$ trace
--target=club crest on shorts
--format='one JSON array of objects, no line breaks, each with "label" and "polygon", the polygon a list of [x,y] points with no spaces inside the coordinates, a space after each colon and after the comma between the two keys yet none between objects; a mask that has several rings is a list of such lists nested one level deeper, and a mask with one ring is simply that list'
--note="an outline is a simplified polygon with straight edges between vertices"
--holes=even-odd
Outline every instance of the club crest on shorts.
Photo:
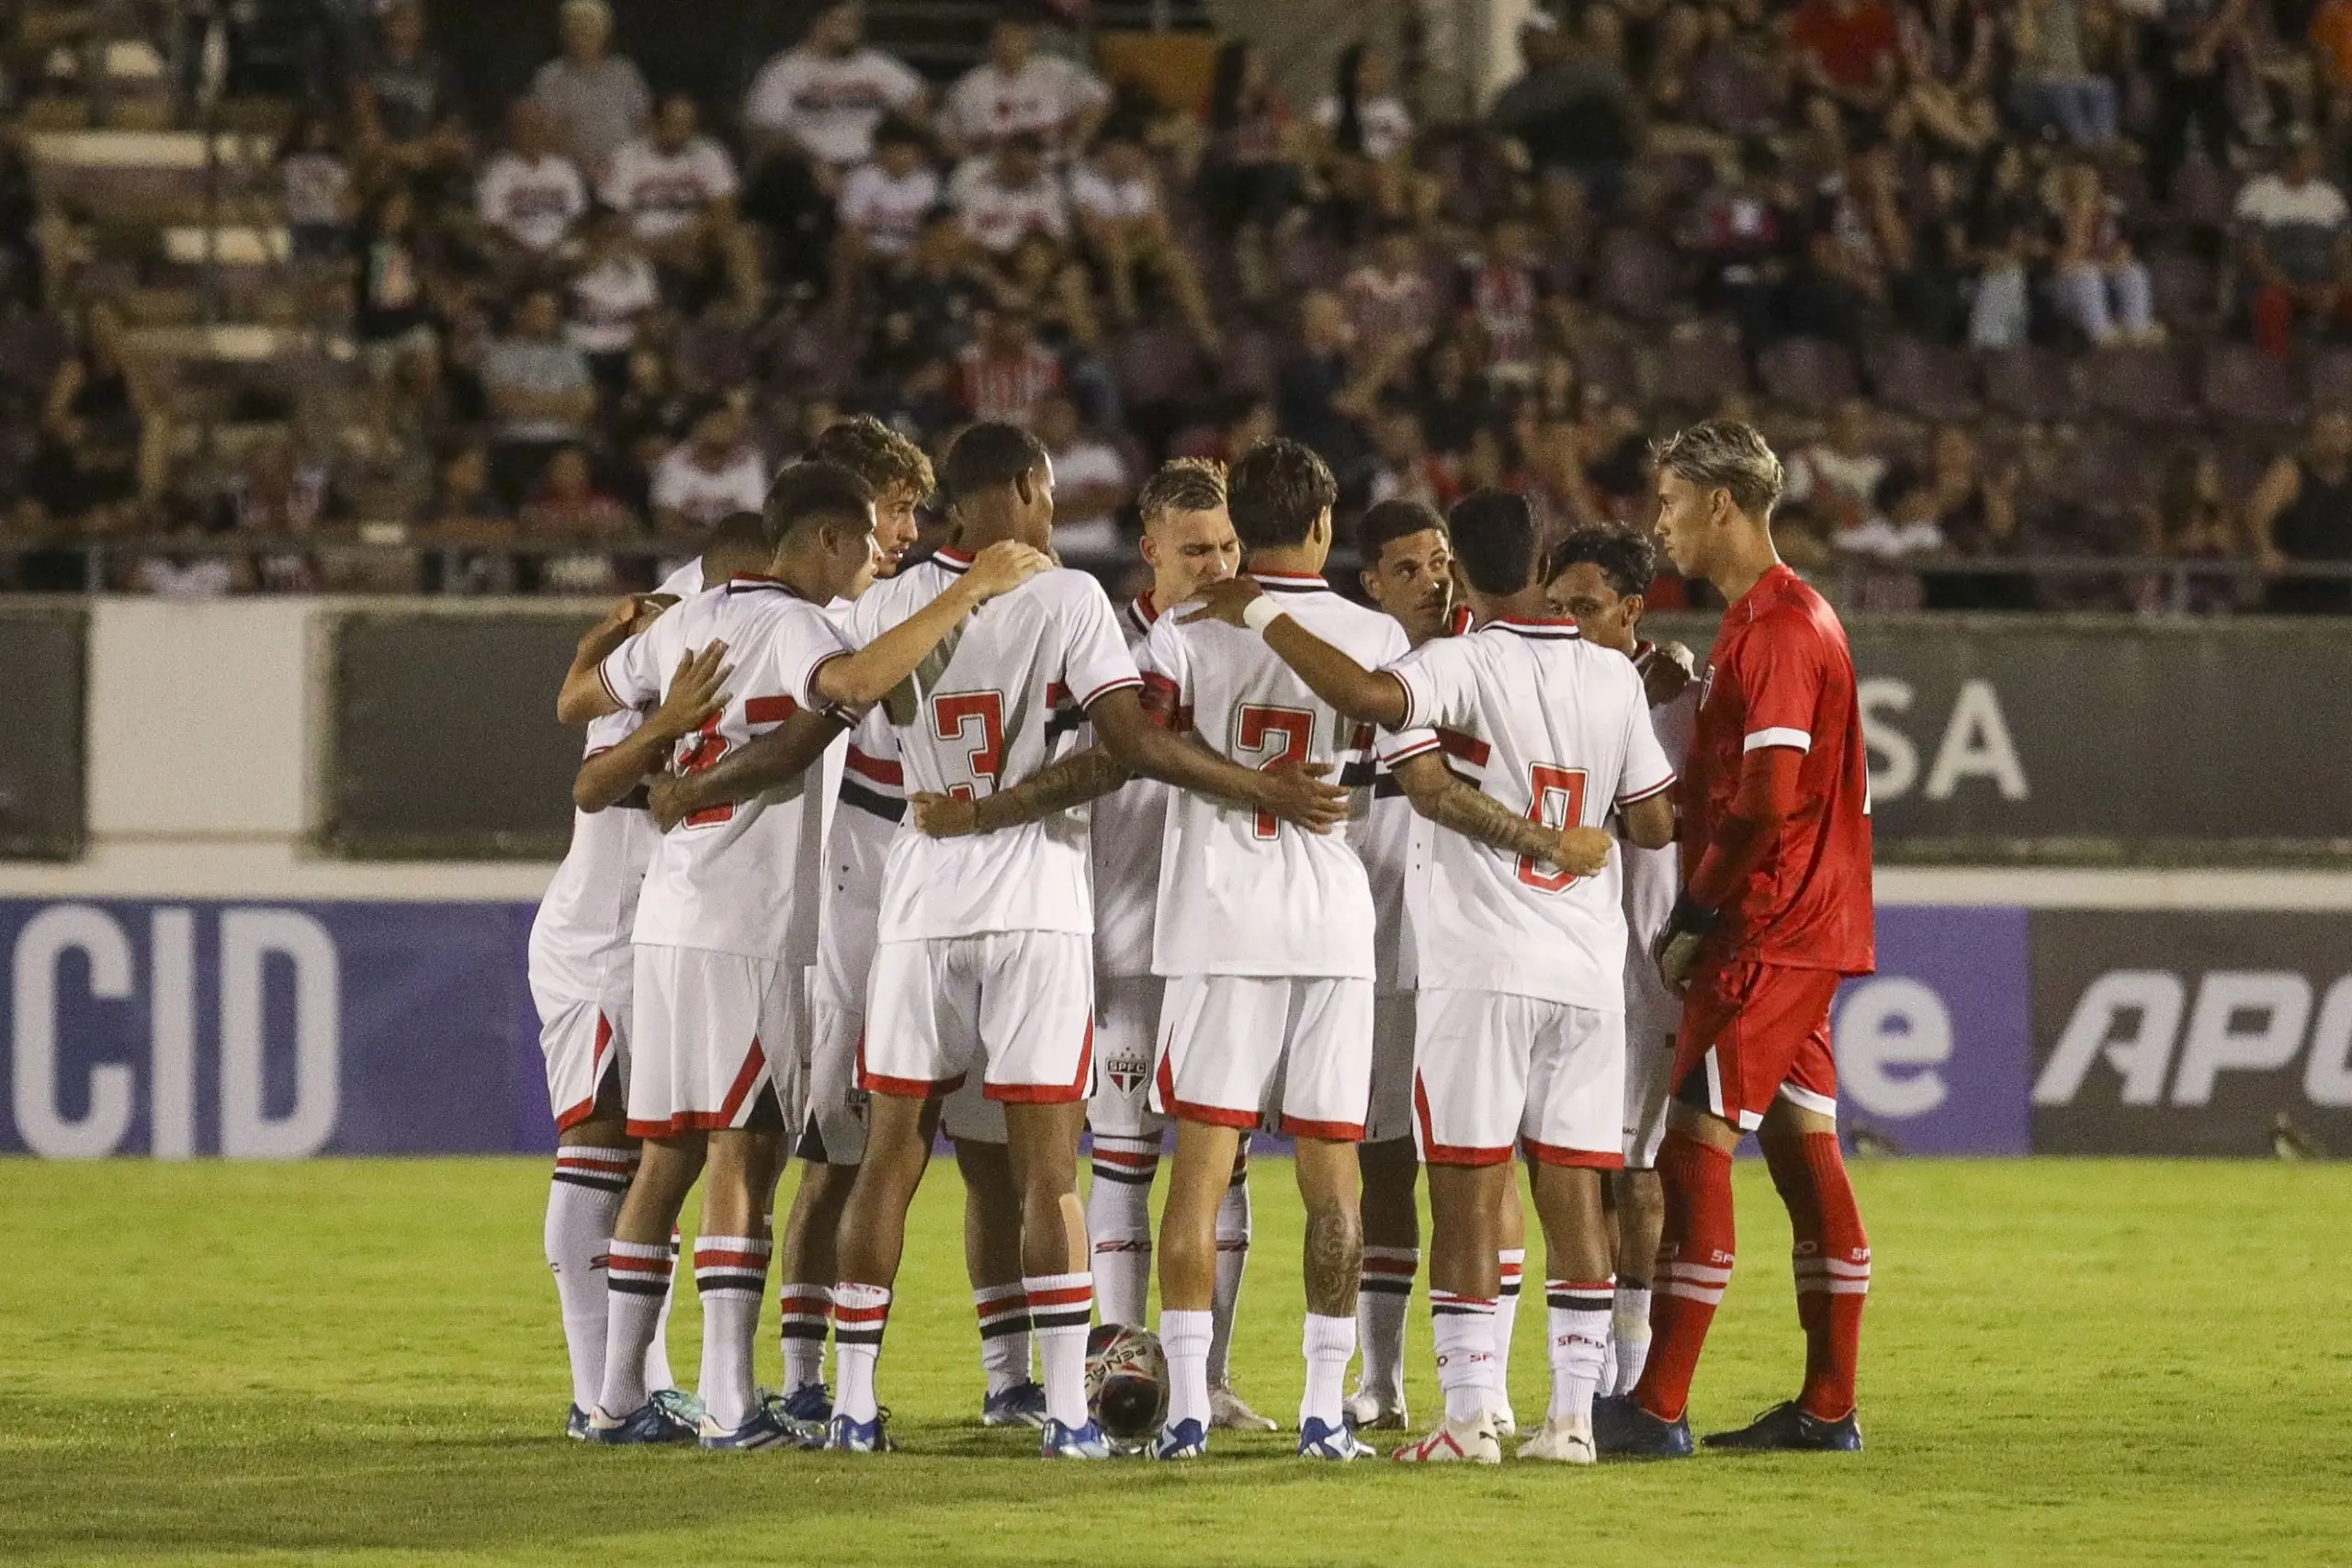
[{"label": "club crest on shorts", "polygon": [[1102,1068],[1103,1076],[1121,1096],[1132,1096],[1139,1092],[1148,1080],[1150,1066],[1148,1060],[1136,1055],[1120,1055],[1105,1058]]}]

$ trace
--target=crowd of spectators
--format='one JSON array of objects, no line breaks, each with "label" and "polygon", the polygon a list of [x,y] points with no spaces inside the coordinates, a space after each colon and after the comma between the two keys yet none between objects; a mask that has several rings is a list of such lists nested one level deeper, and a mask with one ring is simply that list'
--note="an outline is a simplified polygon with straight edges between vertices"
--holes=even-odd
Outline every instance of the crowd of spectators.
[{"label": "crowd of spectators", "polygon": [[[1424,114],[1396,55],[1369,40],[1337,48],[1325,91],[1292,96],[1251,43],[1226,40],[1196,105],[1107,81],[1026,11],[1007,11],[978,65],[938,84],[867,41],[855,6],[829,6],[731,102],[701,83],[647,83],[597,0],[562,6],[562,51],[507,105],[467,103],[415,0],[390,0],[343,78],[296,113],[277,168],[282,220],[364,366],[365,410],[349,439],[255,440],[225,475],[173,463],[167,407],[105,300],[49,299],[75,323],[9,528],[59,548],[0,557],[0,581],[89,587],[76,537],[268,536],[254,555],[158,554],[120,562],[108,586],[177,592],[341,588],[588,592],[643,583],[714,519],[757,503],[768,473],[838,412],[871,412],[935,445],[973,418],[1032,424],[1057,457],[1064,558],[1114,574],[1129,560],[1128,502],[1148,467],[1166,455],[1223,456],[1278,430],[1325,453],[1352,509],[1399,495],[1441,504],[1481,483],[1523,489],[1554,528],[1647,518],[1646,437],[1671,419],[1722,411],[1758,416],[1790,459],[1782,548],[1869,608],[2106,604],[2193,609],[2352,607],[2346,584],[2248,581],[2226,568],[2352,559],[2352,422],[2330,412],[2352,383],[2352,215],[2337,179],[2352,133],[2352,0],[1589,0],[1532,11],[1518,38],[1522,67],[1476,120]],[[2211,571],[2041,581],[2003,561],[2098,553],[2212,563]],[[420,553],[333,548],[347,519]]]}]

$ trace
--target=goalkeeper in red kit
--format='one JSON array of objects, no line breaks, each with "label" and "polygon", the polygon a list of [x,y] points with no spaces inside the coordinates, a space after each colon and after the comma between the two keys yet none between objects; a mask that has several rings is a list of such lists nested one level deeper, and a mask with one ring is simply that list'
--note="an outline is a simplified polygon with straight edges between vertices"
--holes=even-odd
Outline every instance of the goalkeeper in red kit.
[{"label": "goalkeeper in red kit", "polygon": [[1680,573],[1710,581],[1729,605],[1705,674],[1680,793],[1683,890],[1656,950],[1666,982],[1685,995],[1667,1137],[1657,1160],[1667,1210],[1652,1306],[1653,1346],[1636,1388],[1595,1412],[1596,1442],[1601,1452],[1659,1458],[1689,1456],[1688,1392],[1711,1321],[1731,1277],[1736,1254],[1731,1165],[1740,1137],[1754,1132],[1792,1224],[1796,1301],[1807,1354],[1802,1391],[1742,1429],[1707,1437],[1710,1447],[1851,1451],[1862,1446],[1855,1396],[1856,1356],[1871,1258],[1838,1139],[1830,1008],[1840,979],[1874,969],[1869,795],[1855,677],[1844,631],[1828,604],[1777,558],[1769,525],[1782,482],[1781,465],[1759,434],[1743,423],[1710,420],[1674,435],[1657,449],[1659,539]]}]

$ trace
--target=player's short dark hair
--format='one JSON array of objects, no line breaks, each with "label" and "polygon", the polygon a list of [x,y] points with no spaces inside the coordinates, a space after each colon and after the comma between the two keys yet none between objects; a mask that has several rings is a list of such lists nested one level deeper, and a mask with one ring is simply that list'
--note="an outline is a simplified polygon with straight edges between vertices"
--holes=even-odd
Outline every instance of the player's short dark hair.
[{"label": "player's short dark hair", "polygon": [[1226,505],[1227,498],[1227,477],[1225,464],[1210,458],[1179,457],[1164,463],[1147,479],[1136,498],[1138,513],[1145,522],[1171,512],[1208,512]]},{"label": "player's short dark hair", "polygon": [[1487,488],[1473,491],[1455,503],[1449,517],[1454,557],[1470,586],[1482,592],[1499,595],[1521,592],[1532,583],[1537,565],[1539,529],[1526,497],[1511,491]]},{"label": "player's short dark hair", "polygon": [[1419,501],[1398,498],[1377,502],[1363,514],[1357,528],[1358,551],[1366,569],[1375,568],[1382,553],[1389,543],[1433,529],[1442,536],[1449,532],[1445,519],[1433,508]]},{"label": "player's short dark hair", "polygon": [[951,503],[963,504],[989,491],[1010,489],[1029,473],[1050,463],[1043,445],[1031,433],[1010,423],[988,422],[970,425],[957,436],[945,456],[941,477],[944,491]]},{"label": "player's short dark hair", "polygon": [[930,458],[915,442],[871,414],[859,414],[832,421],[820,432],[808,452],[808,457],[836,463],[859,475],[878,496],[892,488],[904,487],[913,490],[918,502],[929,498],[937,484]]},{"label": "player's short dark hair", "polygon": [[1617,528],[1588,526],[1570,533],[1554,548],[1543,575],[1548,583],[1574,565],[1589,563],[1596,566],[1611,587],[1621,595],[1645,594],[1656,575],[1656,548],[1647,536]]},{"label": "player's short dark hair", "polygon": [[794,464],[782,470],[771,484],[763,512],[766,537],[775,545],[825,522],[856,521],[870,528],[875,491],[856,472],[838,463],[820,459]]},{"label": "player's short dark hair", "polygon": [[1227,483],[1227,506],[1237,534],[1245,549],[1281,548],[1304,544],[1317,518],[1337,503],[1338,485],[1329,466],[1314,450],[1296,441],[1276,436],[1250,449],[1234,464]]},{"label": "player's short dark hair", "polygon": [[706,583],[716,583],[741,570],[761,570],[772,558],[774,550],[762,513],[736,512],[721,519],[707,536],[699,558]]}]

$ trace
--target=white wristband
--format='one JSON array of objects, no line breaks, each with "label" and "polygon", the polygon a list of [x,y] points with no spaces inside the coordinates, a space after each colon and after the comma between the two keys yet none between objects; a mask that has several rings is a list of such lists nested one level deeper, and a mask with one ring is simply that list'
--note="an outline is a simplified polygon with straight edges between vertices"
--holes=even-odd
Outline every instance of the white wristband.
[{"label": "white wristband", "polygon": [[1262,594],[1250,600],[1244,609],[1242,618],[1244,626],[1250,630],[1262,637],[1270,625],[1285,615],[1286,611],[1270,595]]}]

